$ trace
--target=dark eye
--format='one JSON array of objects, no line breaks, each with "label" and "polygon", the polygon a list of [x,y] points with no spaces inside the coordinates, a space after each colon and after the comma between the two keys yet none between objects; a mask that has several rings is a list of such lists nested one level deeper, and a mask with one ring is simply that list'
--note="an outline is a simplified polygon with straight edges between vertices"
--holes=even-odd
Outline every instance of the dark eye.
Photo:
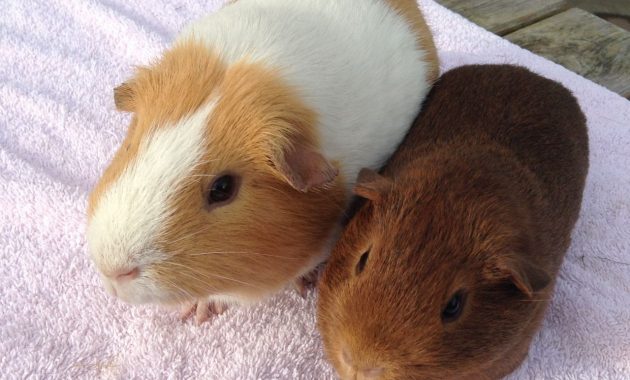
[{"label": "dark eye", "polygon": [[442,321],[446,323],[455,321],[459,318],[463,310],[465,299],[463,292],[459,291],[452,296],[443,310],[441,315]]},{"label": "dark eye", "polygon": [[208,193],[207,200],[208,204],[224,203],[232,199],[236,193],[237,188],[238,184],[236,178],[231,175],[222,175],[215,180],[212,184]]},{"label": "dark eye", "polygon": [[363,271],[367,261],[369,257],[370,250],[367,250],[366,252],[362,254],[356,266],[356,275],[359,275]]}]

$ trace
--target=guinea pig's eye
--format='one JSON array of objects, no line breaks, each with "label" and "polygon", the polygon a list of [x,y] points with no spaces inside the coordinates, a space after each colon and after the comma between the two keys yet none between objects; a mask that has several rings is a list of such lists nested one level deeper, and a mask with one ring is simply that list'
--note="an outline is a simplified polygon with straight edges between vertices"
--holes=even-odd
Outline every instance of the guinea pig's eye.
[{"label": "guinea pig's eye", "polygon": [[211,185],[208,192],[207,197],[207,201],[209,205],[213,205],[219,203],[225,203],[233,199],[237,192],[239,183],[236,177],[230,174],[226,174],[218,177]]},{"label": "guinea pig's eye", "polygon": [[356,275],[359,275],[363,271],[367,261],[369,257],[370,250],[369,249],[364,253],[362,254],[356,266]]},{"label": "guinea pig's eye", "polygon": [[465,294],[461,291],[457,291],[450,299],[442,311],[441,315],[442,321],[446,323],[455,321],[459,318],[463,310],[465,301]]}]

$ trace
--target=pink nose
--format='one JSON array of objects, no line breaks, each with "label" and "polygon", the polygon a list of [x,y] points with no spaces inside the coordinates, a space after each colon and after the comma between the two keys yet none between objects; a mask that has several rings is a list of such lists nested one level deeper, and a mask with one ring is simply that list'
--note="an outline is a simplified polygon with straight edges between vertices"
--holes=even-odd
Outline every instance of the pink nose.
[{"label": "pink nose", "polygon": [[129,268],[120,268],[122,269],[111,271],[113,272],[106,273],[106,276],[113,279],[117,281],[129,281],[135,279],[139,274],[139,270],[136,266],[130,270]]},{"label": "pink nose", "polygon": [[381,368],[368,368],[366,369],[360,369],[358,372],[358,378],[367,379],[378,379],[383,373],[383,369]]},{"label": "pink nose", "polygon": [[349,367],[353,369],[356,374],[356,379],[365,380],[378,379],[384,372],[383,368],[374,367],[362,368],[356,368],[353,362],[352,357],[347,349],[343,347],[341,354],[341,360]]}]

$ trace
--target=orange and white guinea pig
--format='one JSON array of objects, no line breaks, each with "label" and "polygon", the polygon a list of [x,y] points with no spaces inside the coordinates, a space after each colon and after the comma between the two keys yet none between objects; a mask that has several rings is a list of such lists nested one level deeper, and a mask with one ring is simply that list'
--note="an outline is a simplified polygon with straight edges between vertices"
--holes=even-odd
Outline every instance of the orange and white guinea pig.
[{"label": "orange and white guinea pig", "polygon": [[109,291],[129,303],[197,304],[197,318],[204,319],[207,311],[221,311],[226,305],[248,303],[277,291],[292,282],[299,283],[326,257],[339,229],[339,221],[351,192],[351,186],[361,167],[379,168],[402,140],[429,88],[438,75],[438,61],[432,37],[415,0],[237,0],[188,26],[155,64],[137,69],[134,76],[114,90],[115,107],[132,115],[127,136],[89,198],[87,235],[90,254]]}]

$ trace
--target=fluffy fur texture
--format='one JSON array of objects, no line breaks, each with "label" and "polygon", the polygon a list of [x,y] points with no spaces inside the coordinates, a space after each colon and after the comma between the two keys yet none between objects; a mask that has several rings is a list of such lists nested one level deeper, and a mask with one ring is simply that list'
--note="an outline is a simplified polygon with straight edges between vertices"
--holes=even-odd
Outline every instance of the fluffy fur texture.
[{"label": "fluffy fur texture", "polygon": [[[172,286],[163,287],[158,284],[144,282],[156,274],[151,272],[151,266],[164,261],[167,257],[163,254],[164,250],[155,245],[155,240],[160,240],[164,221],[172,219],[172,215],[176,210],[162,206],[179,201],[176,197],[187,184],[186,179],[192,175],[195,167],[204,153],[204,121],[213,110],[216,103],[212,101],[187,117],[182,118],[178,123],[147,133],[132,154],[136,157],[113,182],[111,186],[99,186],[97,193],[104,187],[108,189],[99,197],[100,203],[96,207],[87,232],[90,251],[93,259],[104,275],[106,286],[116,289],[115,293],[122,298],[134,302],[161,301],[160,295]],[[137,267],[143,268],[145,273],[134,282],[110,282],[108,279]],[[123,145],[124,155],[130,154],[127,146]],[[173,297],[172,290],[167,292],[166,300]],[[155,287],[160,288],[159,292],[155,292]]]},{"label": "fluffy fur texture", "polygon": [[[128,135],[90,197],[88,238],[93,259],[118,297],[130,302],[182,303],[208,297],[216,302],[257,300],[306,274],[322,261],[338,231],[337,223],[346,204],[350,183],[362,166],[378,168],[402,138],[439,68],[432,38],[414,1],[353,0],[349,1],[239,0],[190,25],[157,63],[139,69],[133,77],[114,91],[118,110],[134,113]],[[206,199],[213,180],[227,173],[236,177],[240,188],[233,202],[220,207],[207,208]],[[139,274],[134,278],[116,278],[134,268]]]},{"label": "fluffy fur texture", "polygon": [[[432,89],[414,126],[381,175],[368,171],[362,172],[354,191],[368,200],[347,227],[332,254],[321,281],[318,319],[328,355],[343,379],[499,379],[514,370],[524,358],[552,294],[554,280],[570,241],[571,231],[578,217],[588,166],[588,142],[585,119],[573,95],[561,85],[515,66],[464,66],[444,74]],[[451,298],[458,293],[465,295],[462,315],[455,321],[444,321],[440,315]]]},{"label": "fluffy fur texture", "polygon": [[[0,377],[24,379],[209,379],[234,380],[285,379],[305,380],[338,379],[324,355],[315,322],[315,292],[309,293],[305,301],[290,289],[249,307],[234,308],[200,326],[179,321],[177,316],[153,305],[133,306],[107,295],[87,251],[85,209],[88,194],[124,139],[130,114],[116,112],[110,90],[128,78],[131,63],[146,63],[160,54],[180,28],[192,19],[218,9],[220,0],[99,0],[3,1],[0,46],[0,320]],[[582,212],[557,282],[555,293],[541,330],[535,336],[528,358],[509,380],[570,379],[630,379],[630,358],[625,348],[630,340],[630,272],[624,263],[630,263],[630,210],[628,206],[630,154],[630,101],[555,64],[517,47],[430,0],[420,3],[436,39],[443,70],[469,63],[518,63],[564,84],[574,92],[588,119],[591,154],[590,167]]]},{"label": "fluffy fur texture", "polygon": [[439,66],[432,37],[414,0],[300,0],[240,0],[191,24],[178,37],[179,41],[198,40],[218,53],[226,64],[245,61],[255,63],[278,72],[284,83],[294,89],[305,105],[317,115],[317,123],[314,127],[324,156],[340,163],[340,170],[344,178],[355,178],[361,166],[380,167],[389,156],[408,128],[422,99],[437,76]]}]

